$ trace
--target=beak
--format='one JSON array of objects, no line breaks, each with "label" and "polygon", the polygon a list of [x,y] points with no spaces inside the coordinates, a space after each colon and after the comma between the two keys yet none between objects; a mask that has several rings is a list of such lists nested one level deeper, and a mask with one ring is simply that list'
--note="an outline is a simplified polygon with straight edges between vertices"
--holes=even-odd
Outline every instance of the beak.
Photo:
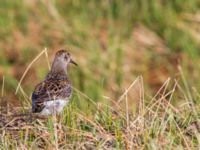
[{"label": "beak", "polygon": [[71,63],[77,66],[79,65],[74,61],[71,59],[70,62]]}]

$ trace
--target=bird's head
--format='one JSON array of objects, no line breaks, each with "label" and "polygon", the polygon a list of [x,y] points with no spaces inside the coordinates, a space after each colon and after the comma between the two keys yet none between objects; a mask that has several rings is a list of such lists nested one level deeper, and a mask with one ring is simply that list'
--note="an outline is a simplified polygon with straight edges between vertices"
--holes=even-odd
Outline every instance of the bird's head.
[{"label": "bird's head", "polygon": [[66,65],[70,63],[71,63],[77,66],[77,63],[74,61],[73,60],[71,57],[70,53],[68,51],[64,50],[60,50],[56,53],[55,60],[55,61],[59,61],[66,64]]},{"label": "bird's head", "polygon": [[55,70],[58,71],[62,70],[66,70],[67,67],[69,63],[71,63],[77,66],[77,63],[74,61],[73,60],[71,57],[70,53],[68,51],[64,50],[60,50],[56,52],[54,60],[52,66],[52,70],[55,71]]}]

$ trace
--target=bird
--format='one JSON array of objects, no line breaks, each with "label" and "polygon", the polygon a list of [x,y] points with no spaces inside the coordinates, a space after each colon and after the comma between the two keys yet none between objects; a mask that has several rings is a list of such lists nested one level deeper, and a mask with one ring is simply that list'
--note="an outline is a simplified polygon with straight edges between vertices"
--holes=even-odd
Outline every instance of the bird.
[{"label": "bird", "polygon": [[52,115],[62,113],[63,109],[67,104],[69,102],[72,95],[72,85],[68,77],[68,66],[70,63],[76,65],[77,67],[77,64],[71,57],[70,53],[66,50],[60,50],[56,52],[56,53],[53,61],[50,70],[43,81],[36,85],[34,90],[32,94],[32,113],[38,113],[44,116]]}]

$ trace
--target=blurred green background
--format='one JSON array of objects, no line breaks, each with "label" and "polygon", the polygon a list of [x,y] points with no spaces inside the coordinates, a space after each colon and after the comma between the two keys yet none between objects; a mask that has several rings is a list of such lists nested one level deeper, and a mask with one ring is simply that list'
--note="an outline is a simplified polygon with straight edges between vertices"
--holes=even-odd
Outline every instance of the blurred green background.
[{"label": "blurred green background", "polygon": [[[4,95],[9,98],[9,101],[19,103],[17,99],[23,99],[19,95],[15,96],[15,89],[20,79],[26,68],[35,57],[46,47],[51,61],[55,52],[60,49],[68,49],[75,60],[79,65],[79,68],[70,66],[70,77],[75,87],[90,97],[94,100],[98,101],[105,98],[117,99],[131,83],[135,80],[138,75],[142,75],[144,79],[145,89],[148,93],[155,93],[169,76],[170,77],[179,79],[179,65],[183,68],[184,74],[189,84],[200,90],[200,79],[199,75],[200,69],[200,2],[199,0],[122,0],[19,0],[0,0],[0,85],[2,85],[4,76],[5,82]],[[35,85],[43,79],[48,71],[48,66],[45,56],[41,56],[31,68],[22,83],[23,90],[30,96]]]}]

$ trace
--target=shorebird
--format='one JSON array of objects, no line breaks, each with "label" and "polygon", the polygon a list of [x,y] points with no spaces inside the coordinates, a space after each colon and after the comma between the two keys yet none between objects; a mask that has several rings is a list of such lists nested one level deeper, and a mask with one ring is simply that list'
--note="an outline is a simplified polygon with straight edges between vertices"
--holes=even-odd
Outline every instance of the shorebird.
[{"label": "shorebird", "polygon": [[40,114],[45,116],[54,114],[61,113],[64,107],[69,101],[71,97],[72,93],[72,86],[68,78],[67,69],[67,68],[70,62],[71,63],[75,65],[78,65],[72,59],[69,53],[65,50],[59,50],[56,54],[51,67],[50,71],[42,82],[36,85],[34,92],[32,94],[32,112],[35,113],[40,113]]}]

